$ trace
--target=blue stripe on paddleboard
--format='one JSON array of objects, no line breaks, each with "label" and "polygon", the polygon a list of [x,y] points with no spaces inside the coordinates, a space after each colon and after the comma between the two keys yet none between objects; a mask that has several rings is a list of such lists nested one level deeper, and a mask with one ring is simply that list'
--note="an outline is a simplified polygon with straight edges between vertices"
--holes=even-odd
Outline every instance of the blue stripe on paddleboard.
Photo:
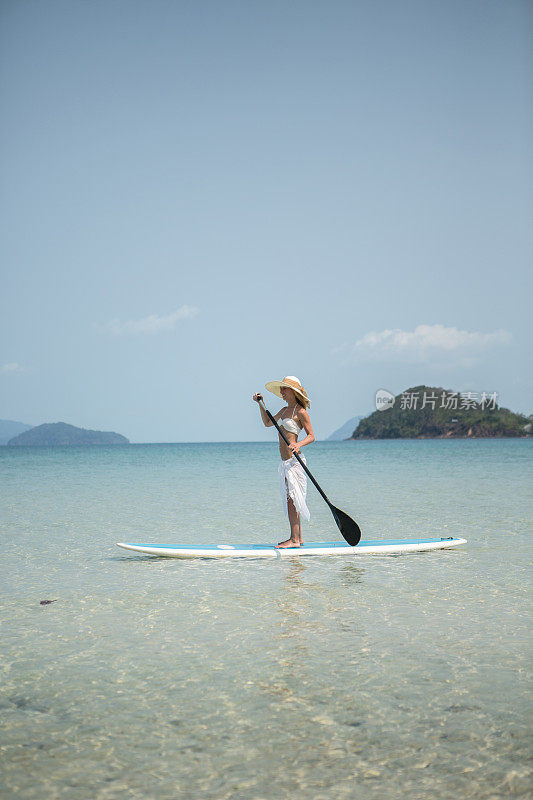
[{"label": "blue stripe on paddleboard", "polygon": [[[141,547],[188,550],[203,550],[214,549],[231,550],[270,549],[275,548],[275,543],[255,544],[238,544],[234,545],[222,544],[197,545],[183,544],[160,544],[150,543],[146,544],[132,543],[125,543],[132,546]],[[442,537],[440,538],[408,539],[409,540],[389,540],[361,541],[357,547],[368,546],[383,546],[398,545],[425,544],[443,542],[458,541],[457,537]],[[304,544],[300,549],[311,548],[315,549],[326,548],[343,548],[351,546],[346,542],[336,542],[313,542]]]}]

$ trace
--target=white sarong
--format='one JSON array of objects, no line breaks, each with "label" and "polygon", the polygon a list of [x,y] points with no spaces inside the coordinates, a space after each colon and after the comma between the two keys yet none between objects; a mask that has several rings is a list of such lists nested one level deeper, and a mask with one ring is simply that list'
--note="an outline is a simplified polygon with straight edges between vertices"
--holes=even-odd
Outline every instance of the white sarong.
[{"label": "white sarong", "polygon": [[[298,514],[308,522],[310,519],[310,513],[306,504],[307,478],[306,474],[297,459],[293,455],[290,459],[280,462],[279,468],[280,490],[283,507],[288,517],[288,495],[292,500]],[[300,457],[306,465],[306,460],[304,456],[300,454]]]}]

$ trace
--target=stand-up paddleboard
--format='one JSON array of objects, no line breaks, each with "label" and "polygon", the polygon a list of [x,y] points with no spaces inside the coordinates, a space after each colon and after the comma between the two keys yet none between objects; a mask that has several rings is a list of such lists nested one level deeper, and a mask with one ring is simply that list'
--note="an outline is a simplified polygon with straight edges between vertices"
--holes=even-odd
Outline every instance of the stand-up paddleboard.
[{"label": "stand-up paddleboard", "polygon": [[467,543],[464,538],[447,537],[449,538],[376,541],[362,541],[356,546],[351,546],[343,542],[320,542],[308,543],[296,548],[276,548],[274,544],[247,544],[189,545],[117,543],[123,549],[154,556],[182,558],[213,558],[242,557],[255,558],[296,556],[367,555],[380,555],[409,553],[451,548]]}]

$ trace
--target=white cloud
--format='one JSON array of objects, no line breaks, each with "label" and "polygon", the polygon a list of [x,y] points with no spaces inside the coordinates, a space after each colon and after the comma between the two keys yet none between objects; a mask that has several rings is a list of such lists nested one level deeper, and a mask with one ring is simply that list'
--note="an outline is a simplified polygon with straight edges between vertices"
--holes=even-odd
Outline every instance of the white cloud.
[{"label": "white cloud", "polygon": [[25,369],[16,362],[10,362],[3,365],[1,369],[2,373],[22,372]]},{"label": "white cloud", "polygon": [[119,335],[157,334],[163,332],[169,332],[174,330],[175,326],[178,321],[191,318],[195,316],[199,313],[199,309],[193,306],[183,305],[171,314],[165,315],[153,314],[137,320],[132,320],[121,322],[117,319],[112,320],[104,326],[104,330]]},{"label": "white cloud", "polygon": [[510,333],[502,329],[489,333],[462,330],[437,324],[435,325],[419,325],[412,331],[404,331],[400,329],[386,329],[379,332],[371,331],[350,346],[345,345],[337,349],[357,361],[392,360],[397,361],[424,362],[437,357],[459,357],[464,364],[474,363],[482,352],[496,345],[508,343],[512,338]]}]

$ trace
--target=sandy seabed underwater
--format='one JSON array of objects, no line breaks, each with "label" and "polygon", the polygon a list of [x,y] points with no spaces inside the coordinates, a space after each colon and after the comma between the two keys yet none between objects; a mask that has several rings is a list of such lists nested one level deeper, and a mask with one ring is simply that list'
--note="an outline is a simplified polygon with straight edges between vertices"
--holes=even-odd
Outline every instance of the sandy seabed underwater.
[{"label": "sandy seabed underwater", "polygon": [[[531,530],[532,440],[320,442],[306,449],[307,464],[333,502],[359,521],[365,539],[463,536],[469,544],[456,550],[394,556],[180,561],[139,556],[118,550],[115,542],[223,543],[277,541],[288,532],[278,493],[276,446],[264,443],[141,445],[82,448],[0,448],[2,650],[0,767],[3,798],[162,798],[241,798],[247,800],[377,798],[510,798],[531,796],[528,670],[532,655],[527,623],[530,583],[528,539]],[[310,484],[307,497],[312,519],[303,529],[306,542],[340,537],[327,507]]]}]

